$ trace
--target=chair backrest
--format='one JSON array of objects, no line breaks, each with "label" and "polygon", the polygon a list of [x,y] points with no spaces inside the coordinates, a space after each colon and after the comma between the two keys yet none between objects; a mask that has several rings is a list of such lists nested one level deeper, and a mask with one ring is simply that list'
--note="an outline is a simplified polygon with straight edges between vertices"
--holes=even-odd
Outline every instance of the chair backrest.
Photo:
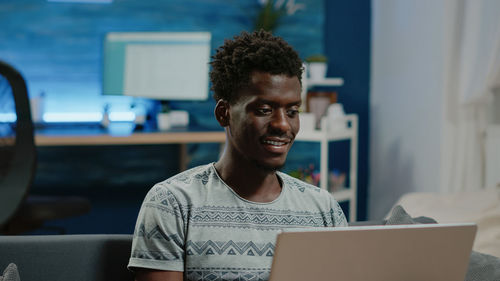
[{"label": "chair backrest", "polygon": [[21,281],[39,281],[43,280],[60,281],[111,281],[115,280],[126,281],[133,280],[133,275],[127,268],[132,242],[132,235],[111,234],[107,235],[86,234],[82,235],[51,235],[17,236],[0,236],[0,272],[11,262],[17,265]]},{"label": "chair backrest", "polygon": [[34,177],[36,161],[36,150],[34,142],[33,127],[31,116],[29,99],[25,81],[21,74],[11,66],[4,62],[0,61],[0,228],[4,225],[15,212],[27,194],[30,186]]}]

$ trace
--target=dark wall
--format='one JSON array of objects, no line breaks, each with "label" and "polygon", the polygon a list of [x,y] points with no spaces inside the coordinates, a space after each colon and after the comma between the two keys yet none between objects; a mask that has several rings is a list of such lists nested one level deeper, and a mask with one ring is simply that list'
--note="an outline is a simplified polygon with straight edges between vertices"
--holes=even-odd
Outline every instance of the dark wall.
[{"label": "dark wall", "polygon": [[[343,104],[346,113],[356,113],[359,117],[358,176],[358,220],[366,220],[367,212],[367,197],[369,142],[369,100],[370,78],[370,52],[371,30],[371,0],[354,1],[326,0],[325,5],[325,24],[324,33],[326,54],[329,58],[328,77],[343,77],[345,84],[339,90],[339,102]],[[347,150],[341,153],[348,153]]]}]

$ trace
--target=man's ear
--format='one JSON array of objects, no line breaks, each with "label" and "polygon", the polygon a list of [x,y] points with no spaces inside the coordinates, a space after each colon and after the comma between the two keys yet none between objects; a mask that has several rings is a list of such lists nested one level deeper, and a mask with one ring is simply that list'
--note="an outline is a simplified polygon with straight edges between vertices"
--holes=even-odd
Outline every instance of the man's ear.
[{"label": "man's ear", "polygon": [[217,120],[222,127],[226,127],[229,126],[229,121],[230,113],[229,111],[230,107],[229,103],[225,100],[223,99],[219,99],[221,100],[218,100],[216,105],[215,108],[214,113]]}]

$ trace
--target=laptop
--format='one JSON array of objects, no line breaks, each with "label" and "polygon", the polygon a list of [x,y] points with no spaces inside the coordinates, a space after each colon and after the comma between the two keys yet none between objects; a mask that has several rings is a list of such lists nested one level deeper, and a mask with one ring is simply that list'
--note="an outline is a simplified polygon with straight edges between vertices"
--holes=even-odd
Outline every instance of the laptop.
[{"label": "laptop", "polygon": [[354,281],[464,281],[477,228],[472,222],[462,224],[431,224],[380,226],[360,226],[329,228],[319,228],[285,231],[278,234],[271,270],[270,281],[317,281],[321,280]]}]

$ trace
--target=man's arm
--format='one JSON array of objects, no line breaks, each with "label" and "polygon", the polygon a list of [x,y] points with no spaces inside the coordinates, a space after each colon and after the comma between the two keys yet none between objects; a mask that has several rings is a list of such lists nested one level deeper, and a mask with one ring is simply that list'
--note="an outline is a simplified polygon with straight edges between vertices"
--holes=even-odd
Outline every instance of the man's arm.
[{"label": "man's arm", "polygon": [[135,269],[135,280],[138,281],[182,281],[183,279],[183,272],[175,271],[150,270],[146,269]]},{"label": "man's arm", "polygon": [[[147,194],[142,205],[139,213],[134,231],[131,253],[131,257],[128,264],[128,268],[134,272],[136,281],[183,281],[184,259],[184,236],[185,238],[183,216],[179,210],[183,208],[170,190],[170,186],[165,183],[161,183],[154,186]],[[156,267],[163,262],[164,267],[160,268]]]}]

